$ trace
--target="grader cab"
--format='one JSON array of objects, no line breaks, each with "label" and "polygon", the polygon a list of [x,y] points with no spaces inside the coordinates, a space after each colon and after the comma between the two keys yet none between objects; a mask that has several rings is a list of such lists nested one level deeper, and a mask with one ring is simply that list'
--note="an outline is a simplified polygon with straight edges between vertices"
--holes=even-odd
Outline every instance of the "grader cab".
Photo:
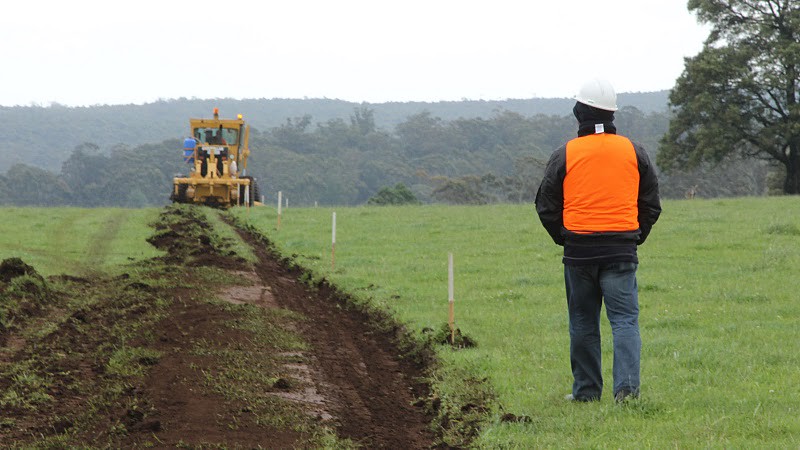
[{"label": "grader cab", "polygon": [[213,119],[190,119],[190,137],[184,140],[184,161],[190,165],[188,177],[179,176],[174,178],[171,200],[178,203],[194,203],[225,208],[238,205],[252,206],[258,199],[258,189],[254,179],[246,175],[248,157],[250,152],[248,147],[249,127],[242,118],[241,114],[235,119],[220,119],[218,109],[214,108]]}]

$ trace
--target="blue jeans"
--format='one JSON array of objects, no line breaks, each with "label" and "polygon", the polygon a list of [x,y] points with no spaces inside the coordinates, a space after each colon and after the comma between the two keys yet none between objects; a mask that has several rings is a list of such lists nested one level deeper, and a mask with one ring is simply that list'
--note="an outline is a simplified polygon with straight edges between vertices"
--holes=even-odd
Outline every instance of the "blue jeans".
[{"label": "blue jeans", "polygon": [[577,400],[598,400],[602,394],[603,385],[601,361],[600,313],[603,300],[606,305],[606,313],[612,328],[613,342],[613,365],[614,395],[624,389],[638,395],[640,386],[640,365],[641,343],[638,321],[638,290],[636,278],[637,264],[630,261],[581,266],[565,266],[565,280],[569,317],[571,367],[574,379],[572,396]]}]

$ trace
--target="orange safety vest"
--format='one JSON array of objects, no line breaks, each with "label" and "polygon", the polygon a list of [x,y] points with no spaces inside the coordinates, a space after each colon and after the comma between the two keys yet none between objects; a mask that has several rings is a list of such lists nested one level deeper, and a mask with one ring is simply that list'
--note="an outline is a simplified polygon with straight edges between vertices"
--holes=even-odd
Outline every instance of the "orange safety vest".
[{"label": "orange safety vest", "polygon": [[639,169],[635,148],[629,139],[618,135],[601,133],[575,138],[566,144],[566,173],[563,183],[564,202],[563,217],[564,227],[571,232],[580,233],[624,231],[633,231],[639,229],[638,214]]}]

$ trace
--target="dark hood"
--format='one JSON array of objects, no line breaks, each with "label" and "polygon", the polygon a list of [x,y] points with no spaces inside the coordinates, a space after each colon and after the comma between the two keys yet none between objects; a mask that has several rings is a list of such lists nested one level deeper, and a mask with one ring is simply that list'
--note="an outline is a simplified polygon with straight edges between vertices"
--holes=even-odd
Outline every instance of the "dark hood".
[{"label": "dark hood", "polygon": [[614,112],[600,109],[578,102],[577,101],[572,111],[579,123],[578,135],[583,136],[596,133],[596,124],[602,124],[605,133],[616,134],[616,128],[613,123],[614,117]]}]

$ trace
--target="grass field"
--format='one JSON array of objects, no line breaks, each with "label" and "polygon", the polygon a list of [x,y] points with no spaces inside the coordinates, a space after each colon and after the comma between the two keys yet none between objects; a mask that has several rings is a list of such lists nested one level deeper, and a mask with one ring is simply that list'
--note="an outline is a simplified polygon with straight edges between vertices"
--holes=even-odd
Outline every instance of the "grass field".
[{"label": "grass field", "polygon": [[136,260],[141,260],[162,254],[144,240],[153,233],[148,224],[156,219],[160,211],[156,208],[142,209],[99,208],[95,209],[69,208],[3,208],[0,223],[0,259],[19,257],[45,275],[61,274],[80,275],[113,270],[121,264]]},{"label": "grass field", "polygon": [[[796,197],[665,201],[663,215],[639,253],[640,319],[643,343],[642,398],[628,405],[615,405],[609,395],[611,379],[611,333],[607,323],[603,323],[604,374],[608,390],[601,403],[571,404],[563,400],[571,385],[561,252],[541,228],[532,205],[515,206],[451,207],[435,206],[338,208],[335,268],[331,267],[331,212],[330,208],[284,209],[280,231],[276,231],[276,212],[271,207],[234,212],[265,232],[285,255],[296,254],[297,261],[359,298],[389,309],[415,330],[441,327],[447,320],[447,253],[455,254],[456,325],[479,344],[474,348],[457,350],[441,347],[439,353],[446,367],[459,367],[478,378],[487,377],[497,397],[494,419],[484,427],[476,445],[487,448],[575,447],[580,448],[798,448],[800,444],[800,340],[798,292],[800,285],[800,204]],[[505,411],[532,419],[526,423],[508,423],[498,420]],[[459,389],[459,381],[444,376],[440,389],[444,394]]]}]

